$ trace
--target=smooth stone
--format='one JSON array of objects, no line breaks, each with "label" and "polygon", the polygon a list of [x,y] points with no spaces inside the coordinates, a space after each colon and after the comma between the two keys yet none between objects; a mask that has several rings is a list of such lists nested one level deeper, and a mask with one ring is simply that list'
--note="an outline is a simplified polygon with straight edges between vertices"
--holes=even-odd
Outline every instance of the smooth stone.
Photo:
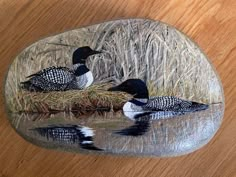
[{"label": "smooth stone", "polygon": [[[193,41],[174,28],[162,22],[143,19],[126,19],[106,22],[69,31],[39,40],[22,51],[15,59],[9,69],[6,80],[5,89],[6,108],[9,114],[9,119],[18,134],[27,140],[39,146],[66,151],[84,153],[94,152],[98,153],[143,156],[176,156],[193,152],[208,143],[220,127],[224,111],[224,97],[221,83],[214,69],[205,55]],[[133,97],[125,92],[110,92],[106,90],[130,78],[140,78],[147,84],[150,97],[171,95],[186,100],[202,103],[209,105],[208,109],[200,111],[148,121],[148,125],[142,124],[136,125],[134,121],[126,117],[122,111],[123,105]],[[83,90],[74,90],[55,92],[34,92],[23,90],[20,83],[27,80],[28,76],[51,66],[72,67],[72,55],[75,49],[84,46],[89,46],[93,49],[103,53],[91,56],[86,60],[86,64],[94,76],[94,84]],[[130,127],[135,129],[136,135],[125,135],[119,132]]]}]

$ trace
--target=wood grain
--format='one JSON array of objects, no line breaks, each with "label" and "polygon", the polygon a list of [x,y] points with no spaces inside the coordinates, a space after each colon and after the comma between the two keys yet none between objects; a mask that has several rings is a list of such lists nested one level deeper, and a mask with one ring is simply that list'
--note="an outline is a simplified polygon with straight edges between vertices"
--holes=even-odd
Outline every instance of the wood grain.
[{"label": "wood grain", "polygon": [[226,109],[224,119],[220,129],[208,145],[193,153],[184,156],[173,158],[146,158],[93,155],[75,154],[44,149],[40,148],[29,143],[16,134],[7,120],[7,116],[4,110],[4,103],[3,94],[0,98],[0,111],[1,115],[0,124],[0,177],[25,176],[120,176],[155,176],[164,177],[168,176],[173,177],[177,176],[186,177],[192,176],[211,177],[236,177],[236,108],[235,104],[236,96],[236,62],[234,58],[236,57],[236,15],[235,11],[236,5],[236,1],[232,0],[192,0],[186,1],[182,0],[170,1],[161,0],[157,1],[153,0],[109,0],[92,0],[48,1],[24,0],[14,1],[0,0],[0,31],[1,35],[0,40],[0,58],[1,62],[0,69],[1,94],[3,92],[4,80],[7,70],[14,57],[23,49],[30,44],[41,38],[57,33],[87,25],[113,19],[137,17],[154,19],[163,21],[176,27],[181,30],[197,42],[208,56],[218,72],[223,84],[225,93]]}]

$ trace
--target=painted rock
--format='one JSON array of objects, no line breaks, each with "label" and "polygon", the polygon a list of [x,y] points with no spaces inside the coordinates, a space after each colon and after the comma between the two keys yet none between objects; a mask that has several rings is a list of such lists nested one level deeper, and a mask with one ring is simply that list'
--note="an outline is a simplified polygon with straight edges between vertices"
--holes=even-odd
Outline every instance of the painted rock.
[{"label": "painted rock", "polygon": [[6,80],[5,89],[6,106],[9,114],[9,119],[18,134],[27,140],[37,145],[49,148],[75,152],[95,152],[99,153],[146,156],[176,156],[195,151],[210,141],[218,129],[222,120],[224,109],[224,99],[222,87],[218,77],[208,60],[196,44],[183,34],[174,28],[166,24],[150,20],[138,19],[129,19],[106,22],[69,31],[46,38],[34,43],[22,51],[15,59],[9,69]]}]

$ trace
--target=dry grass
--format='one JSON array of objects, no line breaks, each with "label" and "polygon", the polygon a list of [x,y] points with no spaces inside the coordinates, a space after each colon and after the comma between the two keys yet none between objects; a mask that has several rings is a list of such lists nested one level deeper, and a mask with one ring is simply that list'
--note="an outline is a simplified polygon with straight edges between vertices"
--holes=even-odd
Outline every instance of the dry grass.
[{"label": "dry grass", "polygon": [[18,92],[17,102],[15,98],[11,101],[12,105],[11,110],[14,112],[32,112],[43,113],[61,111],[69,112],[72,111],[94,110],[98,109],[103,110],[107,110],[111,108],[115,109],[120,109],[122,106],[131,96],[127,94],[121,92],[117,93],[106,91],[108,85],[103,84],[99,85],[94,85],[85,90],[74,90],[62,92],[50,92],[46,93],[22,91]]},{"label": "dry grass", "polygon": [[[97,50],[103,51],[103,54],[90,57],[87,63],[95,78],[95,83],[103,83],[109,81],[119,83],[129,78],[138,78],[142,79],[147,83],[149,90],[151,96],[160,95],[172,95],[191,100],[207,103],[222,102],[223,100],[221,87],[216,75],[212,69],[212,67],[202,52],[187,38],[179,32],[172,28],[164,24],[150,21],[151,20],[121,20],[119,21],[109,22],[84,28],[77,29],[38,41],[27,48],[15,59],[10,68],[7,79],[5,92],[9,108],[13,111],[27,110],[22,100],[31,100],[32,102],[37,102],[38,97],[43,98],[47,102],[48,96],[41,94],[22,92],[19,87],[19,83],[25,80],[25,77],[42,69],[51,66],[70,66],[72,53],[78,47],[88,45]],[[55,104],[60,100],[62,105],[63,100],[69,101],[67,95],[74,94],[74,91],[57,94],[51,93],[53,100],[50,104]],[[107,100],[110,105],[109,100],[114,98],[109,97],[110,92],[102,92],[91,87],[92,90],[83,92],[93,93],[94,100],[102,94]],[[81,98],[83,94],[79,95],[76,91],[77,99]]]},{"label": "dry grass", "polygon": [[111,108],[115,110],[121,109],[124,103],[132,97],[127,94],[120,92],[116,93],[107,91],[108,85],[102,84],[100,85],[94,85],[89,88],[85,90],[76,90],[61,92],[50,92],[46,93],[36,92],[32,92],[24,91],[18,92],[17,99],[14,97],[9,101],[9,105],[12,112],[31,112],[44,113],[55,112],[59,111],[68,112],[74,111],[78,112],[98,110],[108,110]]}]

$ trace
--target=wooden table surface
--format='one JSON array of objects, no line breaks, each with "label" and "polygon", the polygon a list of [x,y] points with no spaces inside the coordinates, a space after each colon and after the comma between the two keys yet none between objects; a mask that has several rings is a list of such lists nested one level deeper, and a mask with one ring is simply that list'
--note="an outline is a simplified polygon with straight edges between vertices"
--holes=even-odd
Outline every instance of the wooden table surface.
[{"label": "wooden table surface", "polygon": [[225,95],[226,105],[226,109],[223,121],[219,130],[213,139],[205,146],[199,150],[191,154],[172,158],[155,158],[127,157],[99,155],[92,155],[76,154],[49,150],[38,147],[27,142],[15,133],[8,121],[4,106],[3,94],[0,97],[0,177],[24,177],[51,176],[49,177],[70,176],[132,176],[139,177],[143,176],[174,177],[236,177],[236,77],[236,0],[230,0],[152,0],[57,0],[20,0],[14,1],[4,0],[0,0],[0,73],[1,93],[3,93],[4,78],[8,68],[14,57],[23,49],[30,44],[41,38],[75,28],[114,19],[138,17],[143,18],[147,18],[164,21],[178,28],[198,43],[210,59],[219,74],[223,84]]}]

